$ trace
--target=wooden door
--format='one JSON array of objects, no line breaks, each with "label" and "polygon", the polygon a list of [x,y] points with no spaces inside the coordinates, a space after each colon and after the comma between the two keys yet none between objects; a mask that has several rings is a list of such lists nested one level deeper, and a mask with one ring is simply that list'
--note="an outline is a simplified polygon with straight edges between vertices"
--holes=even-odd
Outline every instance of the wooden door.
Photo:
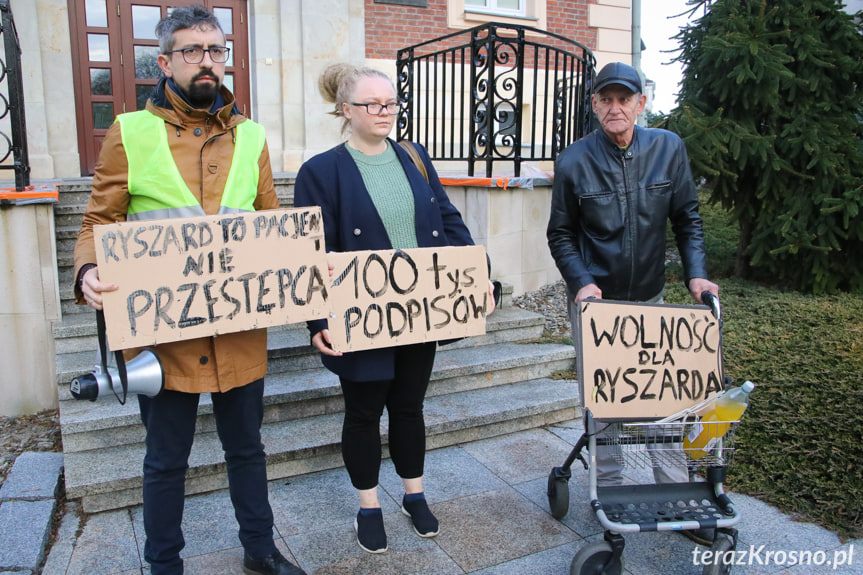
[{"label": "wooden door", "polygon": [[[68,0],[72,48],[79,147],[82,175],[93,174],[104,135],[117,114],[144,108],[150,93],[161,75],[156,61],[159,51],[154,29],[158,21],[176,6],[191,4],[195,0]],[[248,115],[250,98],[248,62],[248,20],[246,12],[247,0],[197,0],[209,7],[219,19],[231,51],[225,74],[225,85],[234,92],[239,109]]]}]

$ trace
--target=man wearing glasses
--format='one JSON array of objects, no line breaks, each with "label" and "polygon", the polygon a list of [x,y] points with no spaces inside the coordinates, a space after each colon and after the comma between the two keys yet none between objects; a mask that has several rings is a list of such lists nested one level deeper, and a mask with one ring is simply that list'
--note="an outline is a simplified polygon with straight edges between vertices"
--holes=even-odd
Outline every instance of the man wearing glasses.
[{"label": "man wearing glasses", "polygon": [[[99,281],[92,226],[114,222],[242,212],[279,208],[263,128],[239,114],[232,94],[222,84],[229,52],[218,19],[202,5],[176,8],[155,27],[160,45],[159,66],[164,75],[142,111],[121,114],[107,132],[94,175],[92,191],[75,250],[76,302],[102,309],[102,292],[116,290],[118,286]],[[278,553],[273,538],[273,515],[268,499],[265,455],[260,433],[263,414],[263,379],[267,369],[266,330],[254,330],[156,345],[165,375],[165,390],[154,398],[138,396],[142,420],[147,432],[143,484],[143,511],[146,540],[144,554],[153,575],[182,574],[184,481],[195,430],[199,394],[210,392],[216,426],[225,455],[230,492],[244,552],[243,571],[248,574],[296,575],[305,573]],[[136,349],[125,352],[127,361],[137,354]]]}]

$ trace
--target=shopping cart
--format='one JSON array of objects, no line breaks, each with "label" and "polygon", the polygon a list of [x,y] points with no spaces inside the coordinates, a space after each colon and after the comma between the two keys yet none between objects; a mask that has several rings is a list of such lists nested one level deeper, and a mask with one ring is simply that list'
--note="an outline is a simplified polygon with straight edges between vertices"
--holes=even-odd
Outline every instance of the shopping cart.
[{"label": "shopping cart", "polygon": [[[726,470],[734,454],[734,432],[738,421],[705,423],[699,422],[696,414],[724,391],[679,413],[657,421],[629,420],[608,422],[597,419],[585,408],[585,430],[561,467],[553,468],[548,478],[547,493],[552,515],[559,520],[568,513],[571,466],[577,458],[589,472],[590,505],[605,530],[603,540],[590,543],[578,550],[571,563],[570,575],[621,575],[624,571],[624,533],[713,529],[712,557],[724,557],[737,546],[737,530],[733,527],[740,521],[740,516],[723,490]],[[598,486],[596,459],[598,446],[604,446],[624,472],[674,467],[688,469],[690,480],[686,483]],[[683,441],[697,425],[722,427],[711,431],[716,440],[702,449],[683,449]],[[719,561],[704,566],[703,575],[730,574],[730,565]],[[722,328],[719,301],[708,294],[704,298]],[[731,382],[723,377],[720,373],[726,390]]]}]

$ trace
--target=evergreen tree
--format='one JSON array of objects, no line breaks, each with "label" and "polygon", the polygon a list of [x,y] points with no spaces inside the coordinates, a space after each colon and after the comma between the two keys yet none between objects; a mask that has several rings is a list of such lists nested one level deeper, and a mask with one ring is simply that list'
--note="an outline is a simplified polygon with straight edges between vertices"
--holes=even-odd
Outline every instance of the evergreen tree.
[{"label": "evergreen tree", "polygon": [[736,273],[745,276],[751,267],[798,288],[820,292],[863,289],[863,49],[863,25],[843,10],[837,0],[689,0],[693,14],[702,14],[677,34],[682,47],[677,58],[685,66],[677,108],[669,115],[667,127],[685,138],[695,176],[704,178],[711,191],[711,198],[734,212],[741,230]]}]

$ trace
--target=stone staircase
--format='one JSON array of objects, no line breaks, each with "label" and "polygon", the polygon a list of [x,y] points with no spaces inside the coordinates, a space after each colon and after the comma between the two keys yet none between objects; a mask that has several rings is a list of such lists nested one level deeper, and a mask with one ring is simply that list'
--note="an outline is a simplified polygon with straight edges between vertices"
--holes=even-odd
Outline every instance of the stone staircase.
[{"label": "stone staircase", "polygon": [[[549,378],[555,371],[572,369],[574,353],[570,345],[534,342],[543,333],[543,317],[511,306],[505,296],[504,305],[489,318],[486,335],[439,348],[425,404],[428,449],[432,449],[559,422],[579,416],[578,387],[574,381]],[[73,400],[68,390],[70,379],[92,370],[97,360],[95,313],[72,303],[72,250],[89,191],[89,182],[84,180],[61,186],[60,201],[55,210],[63,320],[54,327],[67,498],[80,498],[87,513],[140,504],[144,434],[135,397],[122,406],[112,398],[91,402]],[[294,324],[270,329],[268,341],[269,369],[265,384],[263,438],[268,457],[268,475],[273,480],[341,466],[340,439],[343,405],[337,377],[322,367],[317,353],[310,347],[305,325]],[[215,429],[209,394],[201,395],[195,443],[190,458],[186,487],[187,495],[226,488],[224,456]],[[278,187],[283,206],[291,206],[290,181],[283,180]],[[381,427],[386,442],[386,415]]]}]

